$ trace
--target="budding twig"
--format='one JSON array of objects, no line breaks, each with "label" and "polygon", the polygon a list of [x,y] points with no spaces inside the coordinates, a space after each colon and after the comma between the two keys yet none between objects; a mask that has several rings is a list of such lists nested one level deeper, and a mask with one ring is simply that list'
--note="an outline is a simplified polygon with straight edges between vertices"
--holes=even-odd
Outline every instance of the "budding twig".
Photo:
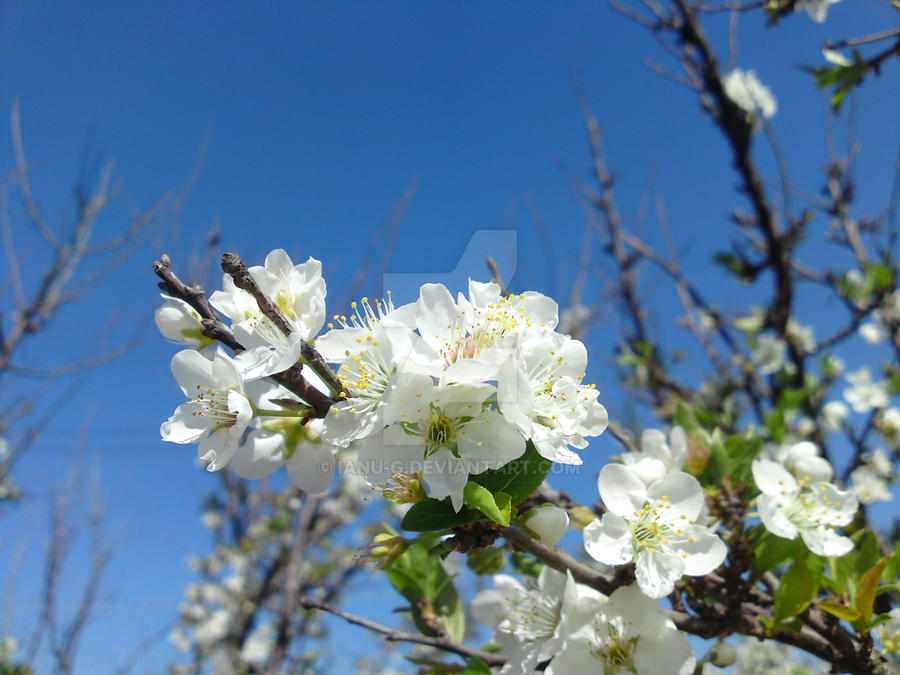
[{"label": "budding twig", "polygon": [[[167,255],[163,255],[160,260],[153,263],[154,272],[163,280],[157,285],[165,292],[174,297],[185,301],[201,315],[202,332],[206,337],[221,342],[236,352],[243,351],[244,347],[234,337],[230,329],[222,320],[209,303],[204,291],[198,284],[188,286],[181,281],[170,268],[171,262]],[[330,408],[333,400],[310,384],[302,375],[302,365],[296,365],[286,371],[272,375],[272,378],[312,406],[311,417],[324,417]],[[327,370],[320,355],[315,354]],[[240,261],[245,271],[247,266]],[[260,292],[254,281],[253,286]],[[287,321],[281,314],[282,320]]]},{"label": "budding twig", "polygon": [[[275,326],[287,337],[295,331],[291,324],[274,302],[261,290],[249,271],[245,262],[237,254],[227,252],[222,255],[222,269],[232,277],[236,286],[252,295],[256,301],[261,312],[272,321]],[[347,389],[340,381],[318,352],[304,340],[301,347],[301,355],[304,361],[325,383],[333,394],[338,398],[347,397]]]}]

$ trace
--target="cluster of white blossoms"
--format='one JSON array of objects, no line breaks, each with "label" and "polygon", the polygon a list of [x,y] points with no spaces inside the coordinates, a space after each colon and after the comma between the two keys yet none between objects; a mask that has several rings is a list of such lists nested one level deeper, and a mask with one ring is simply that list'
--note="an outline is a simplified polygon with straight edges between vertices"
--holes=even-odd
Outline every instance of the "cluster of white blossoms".
[{"label": "cluster of white blossoms", "polygon": [[[295,332],[287,339],[260,310],[251,294],[236,287],[228,274],[223,278],[224,291],[218,291],[209,298],[212,305],[231,320],[233,334],[246,349],[233,357],[202,335],[199,314],[184,301],[164,296],[167,302],[156,312],[156,323],[164,337],[193,348],[176,353],[171,362],[171,370],[186,399],[160,428],[163,440],[178,443],[198,443],[198,456],[212,472],[227,466],[244,478],[261,479],[286,464],[290,479],[298,488],[321,493],[331,482],[334,448],[321,438],[322,421],[305,421],[309,408],[293,394],[267,377],[291,367],[300,359],[301,340],[307,340],[321,329],[325,316],[325,283],[321,276],[321,264],[313,259],[296,266],[283,250],[275,250],[266,257],[265,265],[249,268],[252,278],[289,320]],[[305,367],[303,372],[311,380],[316,376]]]},{"label": "cluster of white blossoms", "polygon": [[538,665],[546,663],[545,672],[551,675],[574,673],[653,673],[661,675],[686,675],[694,671],[695,657],[688,641],[660,611],[658,605],[633,585],[617,589],[608,598],[587,586],[575,582],[570,573],[566,575],[544,566],[534,587],[526,587],[514,578],[504,575],[494,576],[495,589],[484,590],[473,599],[472,612],[478,620],[494,629],[494,641],[501,646],[508,660],[499,672],[503,675],[524,675],[534,672]]},{"label": "cluster of white blossoms", "polygon": [[315,345],[326,360],[338,364],[338,374],[351,396],[333,406],[325,421],[324,437],[339,445],[360,443],[360,456],[371,484],[383,484],[396,475],[420,473],[432,497],[449,497],[455,509],[461,508],[467,476],[502,467],[523,454],[528,440],[545,459],[568,464],[581,464],[581,457],[571,449],[587,447],[587,438],[604,432],[608,416],[594,387],[582,384],[588,359],[584,344],[556,331],[558,312],[555,301],[535,292],[504,296],[496,283],[470,282],[468,297],[461,294],[455,299],[442,284],[423,284],[416,302],[397,308],[389,301],[372,304],[364,298],[349,318],[340,315]]},{"label": "cluster of white blossoms", "polygon": [[[318,260],[295,265],[282,249],[268,254],[264,265],[248,269],[254,281],[291,324],[288,336],[261,311],[255,298],[225,275],[222,290],[211,294],[210,303],[231,321],[231,331],[245,350],[232,357],[203,336],[199,316],[186,302],[168,297],[155,317],[163,336],[191,347],[174,356],[171,369],[187,400],[161,428],[163,440],[199,444],[199,456],[211,471],[229,465],[242,477],[261,478],[286,463],[292,481],[303,489],[318,493],[330,485],[334,452],[355,443],[368,481],[381,486],[398,476],[420,475],[432,498],[448,498],[459,511],[469,475],[500,468],[523,454],[529,441],[544,458],[567,464],[582,463],[574,449],[587,447],[587,437],[599,435],[607,427],[607,414],[593,385],[583,385],[588,355],[583,343],[557,332],[558,309],[554,300],[535,292],[504,296],[498,284],[470,282],[468,295],[453,296],[442,284],[424,284],[416,302],[395,308],[391,300],[353,303],[351,316],[335,315],[324,336],[316,337],[325,322],[325,285]],[[324,359],[334,365],[343,390],[323,420],[310,419],[310,407],[268,377],[300,364],[303,342],[313,343]],[[326,386],[308,365],[303,365],[302,375],[325,394]]]},{"label": "cluster of white blossoms", "polygon": [[883,449],[879,448],[869,453],[863,453],[860,458],[863,462],[850,472],[850,488],[861,504],[867,504],[879,501],[890,501],[892,497],[889,487],[891,481],[894,477],[893,462]]},{"label": "cluster of white blossoms", "polygon": [[881,302],[880,306],[872,311],[872,321],[864,322],[859,328],[860,335],[870,344],[878,344],[888,340],[892,332],[891,326],[900,323],[900,289],[886,296]]}]

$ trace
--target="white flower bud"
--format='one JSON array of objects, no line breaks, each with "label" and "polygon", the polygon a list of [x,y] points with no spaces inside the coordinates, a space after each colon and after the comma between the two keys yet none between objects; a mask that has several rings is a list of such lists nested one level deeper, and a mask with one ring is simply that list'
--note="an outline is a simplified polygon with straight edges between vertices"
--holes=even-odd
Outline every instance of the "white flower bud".
[{"label": "white flower bud", "polygon": [[522,524],[537,537],[540,542],[548,546],[554,546],[561,540],[568,528],[569,518],[565,510],[552,504],[542,504],[528,511],[522,518]]},{"label": "white flower bud", "polygon": [[733,646],[725,642],[718,642],[710,651],[709,659],[712,664],[719,667],[726,667],[735,663],[736,659],[736,651]]}]

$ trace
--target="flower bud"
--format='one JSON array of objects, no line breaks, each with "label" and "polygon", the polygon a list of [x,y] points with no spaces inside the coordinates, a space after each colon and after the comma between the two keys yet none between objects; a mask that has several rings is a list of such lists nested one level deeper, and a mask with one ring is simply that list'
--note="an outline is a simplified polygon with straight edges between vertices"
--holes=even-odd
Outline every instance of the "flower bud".
[{"label": "flower bud", "polygon": [[200,314],[185,301],[162,294],[165,302],[155,313],[155,321],[158,328],[164,337],[173,342],[191,347],[202,348],[215,342],[203,335]]},{"label": "flower bud", "polygon": [[393,561],[405,552],[407,548],[407,543],[403,538],[395,534],[385,533],[379,533],[374,537],[370,546],[369,557],[378,562],[379,567],[385,569],[391,565]]},{"label": "flower bud", "polygon": [[401,504],[416,503],[424,500],[427,496],[419,474],[398,474],[393,476],[388,483],[382,489],[383,494],[386,499],[396,504]]},{"label": "flower bud", "polygon": [[520,522],[542,543],[548,546],[554,546],[562,539],[568,527],[569,517],[565,510],[552,504],[542,504],[530,510],[521,517]]},{"label": "flower bud", "polygon": [[577,505],[568,510],[571,526],[576,530],[581,531],[590,523],[597,519],[597,515],[590,509],[582,505]]},{"label": "flower bud", "polygon": [[718,667],[726,667],[732,665],[736,660],[736,651],[733,646],[725,642],[718,642],[710,651],[709,658],[709,662]]}]

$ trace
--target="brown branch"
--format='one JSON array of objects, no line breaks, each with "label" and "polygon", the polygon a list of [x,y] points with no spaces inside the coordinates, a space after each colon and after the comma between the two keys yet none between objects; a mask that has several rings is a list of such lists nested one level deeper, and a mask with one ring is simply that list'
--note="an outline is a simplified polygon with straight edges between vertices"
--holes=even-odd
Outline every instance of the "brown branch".
[{"label": "brown branch", "polygon": [[509,296],[510,292],[503,281],[496,262],[491,256],[486,256],[486,265],[492,277],[492,281],[497,284],[500,288],[501,295],[505,296]]},{"label": "brown branch", "polygon": [[430,637],[396,630],[339,609],[320,601],[307,597],[300,597],[299,604],[305,608],[323,611],[339,617],[352,624],[360,626],[384,636],[384,639],[390,642],[406,642],[424,645],[447,652],[454,653],[467,658],[478,658],[490,666],[500,666],[507,662],[505,658],[486,652],[466,646],[447,637]]}]

